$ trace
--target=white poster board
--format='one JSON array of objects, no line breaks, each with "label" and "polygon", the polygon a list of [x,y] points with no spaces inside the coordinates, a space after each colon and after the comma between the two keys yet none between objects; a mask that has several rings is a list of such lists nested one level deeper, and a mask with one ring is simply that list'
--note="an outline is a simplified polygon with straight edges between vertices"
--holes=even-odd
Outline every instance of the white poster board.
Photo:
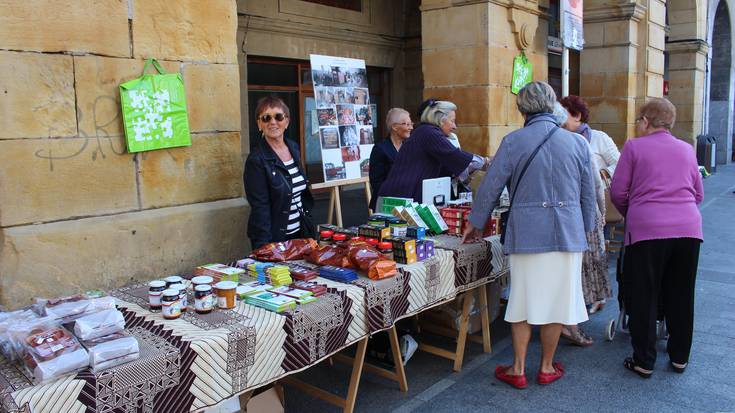
[{"label": "white poster board", "polygon": [[582,50],[584,45],[583,28],[583,0],[561,0],[560,6],[561,26],[561,34],[564,47],[576,50]]},{"label": "white poster board", "polygon": [[311,54],[310,58],[319,133],[322,156],[322,166],[325,182],[330,182],[367,177],[369,172],[369,158],[374,142],[375,107],[370,101],[364,60]]}]

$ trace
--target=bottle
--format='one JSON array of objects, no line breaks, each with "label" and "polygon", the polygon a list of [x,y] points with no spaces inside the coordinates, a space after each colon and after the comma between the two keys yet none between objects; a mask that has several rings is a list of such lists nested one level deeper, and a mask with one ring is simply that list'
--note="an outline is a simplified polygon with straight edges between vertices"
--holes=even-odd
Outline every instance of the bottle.
[{"label": "bottle", "polygon": [[161,300],[163,291],[166,290],[166,282],[161,280],[154,280],[149,283],[149,290],[148,294],[149,304],[151,310],[161,310],[162,306]]},{"label": "bottle", "polygon": [[194,294],[195,302],[194,306],[197,313],[201,314],[205,314],[209,313],[213,310],[214,306],[214,297],[211,285],[205,284],[196,285]]},{"label": "bottle", "polygon": [[170,289],[174,289],[179,291],[180,304],[182,312],[186,312],[188,307],[187,287],[182,283],[177,283],[179,284],[174,284],[169,287]]},{"label": "bottle", "polygon": [[161,301],[162,301],[162,314],[164,318],[170,320],[179,318],[181,315],[181,310],[180,295],[178,290],[174,289],[165,289],[163,293]]}]

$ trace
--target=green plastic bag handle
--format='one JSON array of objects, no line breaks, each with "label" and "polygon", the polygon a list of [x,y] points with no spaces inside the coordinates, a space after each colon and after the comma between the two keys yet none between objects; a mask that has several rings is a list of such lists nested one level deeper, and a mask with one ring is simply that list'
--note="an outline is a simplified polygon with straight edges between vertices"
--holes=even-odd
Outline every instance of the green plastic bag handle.
[{"label": "green plastic bag handle", "polygon": [[145,75],[147,71],[151,64],[153,64],[154,68],[157,70],[159,74],[167,74],[167,73],[157,61],[157,60],[153,58],[148,58],[144,66],[144,68],[142,74]]}]

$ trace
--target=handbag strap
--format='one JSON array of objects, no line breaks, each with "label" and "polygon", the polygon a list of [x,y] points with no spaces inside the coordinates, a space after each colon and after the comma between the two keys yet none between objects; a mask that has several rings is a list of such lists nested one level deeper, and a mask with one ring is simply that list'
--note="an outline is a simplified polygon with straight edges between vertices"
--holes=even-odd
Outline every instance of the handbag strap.
[{"label": "handbag strap", "polygon": [[515,186],[511,194],[510,204],[510,208],[512,208],[514,198],[518,187],[528,167],[540,149],[549,139],[560,126],[554,126],[547,134],[540,144],[538,145],[527,160],[524,166],[521,171],[518,179]]},{"label": "handbag strap", "polygon": [[146,62],[142,73],[145,74],[150,66],[152,64],[159,74],[165,74],[167,73],[157,61],[156,59],[150,58],[149,57]]}]

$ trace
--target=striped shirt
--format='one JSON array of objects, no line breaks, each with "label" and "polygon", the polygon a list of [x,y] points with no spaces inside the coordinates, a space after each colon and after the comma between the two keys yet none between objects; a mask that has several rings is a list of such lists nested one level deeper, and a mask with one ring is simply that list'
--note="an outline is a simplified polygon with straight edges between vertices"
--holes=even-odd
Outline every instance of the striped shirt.
[{"label": "striped shirt", "polygon": [[289,235],[296,233],[300,230],[300,214],[299,210],[302,206],[301,195],[306,189],[306,182],[299,170],[293,159],[283,163],[289,172],[292,190],[292,200],[289,213],[289,217],[286,232]]}]

